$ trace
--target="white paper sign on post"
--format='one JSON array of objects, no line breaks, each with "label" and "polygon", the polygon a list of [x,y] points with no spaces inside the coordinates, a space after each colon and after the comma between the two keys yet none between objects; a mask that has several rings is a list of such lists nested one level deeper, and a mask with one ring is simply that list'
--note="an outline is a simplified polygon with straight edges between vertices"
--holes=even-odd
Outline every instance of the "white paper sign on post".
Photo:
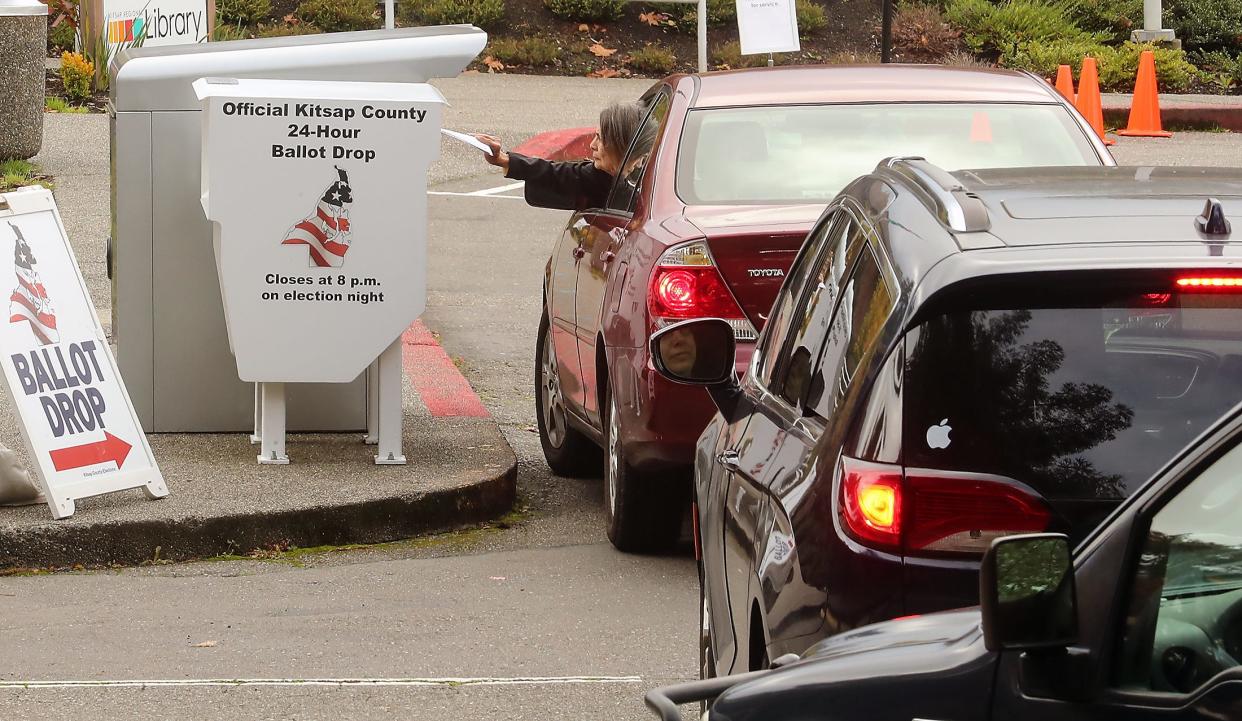
[{"label": "white paper sign on post", "polygon": [[73,515],[76,499],[142,486],[150,498],[167,496],[168,491],[135,413],[70,246],[50,191],[34,187],[0,195],[0,286],[8,290],[8,322],[0,322],[0,358],[5,386],[19,419],[23,437],[55,519]]},{"label": "white paper sign on post", "polygon": [[741,54],[756,54],[799,51],[800,47],[795,0],[736,0],[737,17],[739,32],[740,48]]}]

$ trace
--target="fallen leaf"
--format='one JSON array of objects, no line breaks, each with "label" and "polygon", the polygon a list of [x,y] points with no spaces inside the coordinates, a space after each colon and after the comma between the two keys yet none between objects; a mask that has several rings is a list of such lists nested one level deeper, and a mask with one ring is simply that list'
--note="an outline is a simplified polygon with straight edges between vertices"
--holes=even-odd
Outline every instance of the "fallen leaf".
[{"label": "fallen leaf", "polygon": [[290,13],[283,17],[283,22],[289,25],[293,25],[298,24],[299,20],[294,14]]},{"label": "fallen leaf", "polygon": [[212,640],[208,640],[193,645],[194,648],[209,648],[218,646],[218,641]]},{"label": "fallen leaf", "polygon": [[614,78],[620,76],[621,74],[617,69],[605,67],[588,74],[587,77],[598,78]]},{"label": "fallen leaf", "polygon": [[506,67],[503,63],[492,56],[488,55],[482,60],[483,64],[487,66],[490,72],[503,71]]},{"label": "fallen leaf", "polygon": [[590,28],[590,26],[589,25],[584,23],[578,26],[578,30],[581,32],[589,32]]},{"label": "fallen leaf", "polygon": [[528,432],[533,433],[538,433],[538,431],[537,427],[533,426],[528,426],[524,429]]},{"label": "fallen leaf", "polygon": [[664,23],[668,16],[662,13],[651,11],[653,12],[641,13],[640,12],[639,19],[650,26],[658,26]]},{"label": "fallen leaf", "polygon": [[596,56],[601,58],[608,57],[616,53],[617,49],[610,49],[605,47],[599,43],[595,43],[588,48],[590,52]]},{"label": "fallen leaf", "polygon": [[489,580],[498,581],[502,581],[506,580],[506,576],[491,576],[490,575]]}]

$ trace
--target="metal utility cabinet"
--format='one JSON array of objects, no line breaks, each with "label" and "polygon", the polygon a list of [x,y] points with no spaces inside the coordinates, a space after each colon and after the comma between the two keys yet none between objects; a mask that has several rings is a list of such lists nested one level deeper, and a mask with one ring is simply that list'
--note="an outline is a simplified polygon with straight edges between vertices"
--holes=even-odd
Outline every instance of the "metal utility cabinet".
[{"label": "metal utility cabinet", "polygon": [[[111,104],[112,238],[108,248],[112,294],[113,330],[120,368],[144,428],[159,432],[239,432],[253,429],[255,389],[238,379],[237,366],[229,348],[212,243],[212,228],[201,207],[201,111],[191,83],[202,77],[217,77],[385,82],[425,82],[432,78],[457,76],[484,47],[487,34],[471,26],[441,26],[124,50],[114,59]],[[287,415],[289,430],[351,431],[367,428],[365,379],[342,384],[306,384],[289,387]],[[235,171],[237,184],[248,184],[247,160],[239,157]],[[263,195],[268,189],[254,186],[253,193]]]}]

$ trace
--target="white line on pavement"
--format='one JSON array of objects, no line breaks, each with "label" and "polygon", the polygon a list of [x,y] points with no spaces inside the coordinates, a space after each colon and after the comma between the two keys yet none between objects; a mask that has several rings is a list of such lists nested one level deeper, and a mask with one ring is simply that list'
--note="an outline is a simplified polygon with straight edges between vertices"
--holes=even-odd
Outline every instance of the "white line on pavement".
[{"label": "white line on pavement", "polygon": [[506,185],[470,192],[471,195],[481,196],[494,195],[519,188],[524,187],[524,181],[518,181],[518,182]]},{"label": "white line on pavement", "polygon": [[430,191],[426,191],[428,195],[466,197],[483,198],[488,199],[492,198],[501,199],[510,199],[523,200],[523,196],[495,195],[480,196],[473,192]]},{"label": "white line on pavement", "polygon": [[430,687],[487,686],[524,686],[578,684],[634,684],[643,682],[640,676],[567,676],[563,677],[513,677],[411,678],[367,679],[363,678],[317,679],[196,679],[142,680],[64,681],[0,681],[0,689],[128,688],[183,687],[282,686],[379,687],[384,686]]}]

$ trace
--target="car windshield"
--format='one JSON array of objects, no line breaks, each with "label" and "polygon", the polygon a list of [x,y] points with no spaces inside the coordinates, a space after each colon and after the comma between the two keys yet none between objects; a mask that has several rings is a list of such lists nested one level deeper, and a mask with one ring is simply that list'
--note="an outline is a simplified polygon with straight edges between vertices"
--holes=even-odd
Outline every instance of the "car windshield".
[{"label": "car windshield", "polygon": [[[1242,399],[1242,296],[1231,294],[1158,294],[1137,295],[1087,307],[1031,307],[955,310],[928,320],[907,336],[904,449],[906,465],[997,474],[1028,484],[1049,500],[1096,518],[1108,508],[1089,509],[1095,501],[1115,501],[1129,495],[1183,447]],[[934,443],[928,429],[944,424],[952,429],[947,440]]]},{"label": "car windshield", "polygon": [[835,196],[850,181],[871,171],[881,159],[894,156],[920,156],[946,170],[1046,166],[1093,166],[1101,164],[1092,147],[1069,113],[1060,105],[1009,104],[891,103],[724,108],[695,110],[689,113],[678,156],[677,193],[686,204],[776,204],[821,203]]}]

